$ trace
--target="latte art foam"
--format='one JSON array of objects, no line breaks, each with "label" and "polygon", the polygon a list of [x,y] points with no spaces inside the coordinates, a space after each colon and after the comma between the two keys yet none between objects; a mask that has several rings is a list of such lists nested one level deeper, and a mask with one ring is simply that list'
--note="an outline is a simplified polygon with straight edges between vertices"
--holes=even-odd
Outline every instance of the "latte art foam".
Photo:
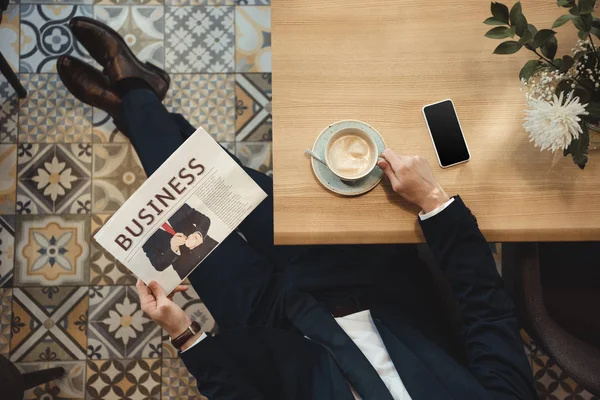
[{"label": "latte art foam", "polygon": [[349,178],[357,177],[365,173],[372,165],[372,153],[371,148],[368,142],[358,135],[349,134],[340,137],[331,144],[328,155],[330,166],[337,174]]}]

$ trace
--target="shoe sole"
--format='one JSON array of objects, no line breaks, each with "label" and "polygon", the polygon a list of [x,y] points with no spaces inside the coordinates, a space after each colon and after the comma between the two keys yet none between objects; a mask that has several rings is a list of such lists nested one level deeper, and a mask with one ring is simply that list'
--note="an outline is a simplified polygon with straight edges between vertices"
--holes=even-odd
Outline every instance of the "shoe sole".
[{"label": "shoe sole", "polygon": [[[164,93],[156,92],[160,99],[163,100],[170,86],[171,81],[169,76],[164,70],[149,62],[142,63],[132,51],[122,37],[114,29],[100,21],[87,17],[75,17],[70,21],[77,20],[98,26],[108,31],[113,33],[124,47],[138,67],[144,75],[141,79],[142,79],[154,90],[152,82],[154,74],[158,75],[159,78],[166,82],[166,88]],[[75,37],[78,37],[71,28],[71,24],[69,22],[69,29],[71,30]]]}]

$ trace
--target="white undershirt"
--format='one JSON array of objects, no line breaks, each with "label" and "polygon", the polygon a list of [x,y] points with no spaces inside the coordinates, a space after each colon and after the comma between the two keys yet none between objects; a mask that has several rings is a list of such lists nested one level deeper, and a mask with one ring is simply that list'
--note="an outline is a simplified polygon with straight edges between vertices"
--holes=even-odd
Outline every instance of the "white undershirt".
[{"label": "white undershirt", "polygon": [[[395,400],[412,400],[404,385],[391,359],[379,333],[372,319],[370,309],[359,312],[335,319],[338,324],[359,348],[376,371],[384,383]],[[356,399],[360,399],[357,393],[353,389],[353,393]]]},{"label": "white undershirt", "polygon": [[[365,310],[334,319],[338,324],[352,340],[365,356],[376,371],[390,392],[394,400],[412,400],[402,381],[393,363],[378,331],[372,319],[370,310]],[[420,213],[419,217],[422,221],[433,217],[447,208],[454,201],[453,197],[444,204],[429,213]],[[207,336],[203,333],[186,351],[198,343]],[[352,389],[355,399],[360,400],[360,396]]]}]

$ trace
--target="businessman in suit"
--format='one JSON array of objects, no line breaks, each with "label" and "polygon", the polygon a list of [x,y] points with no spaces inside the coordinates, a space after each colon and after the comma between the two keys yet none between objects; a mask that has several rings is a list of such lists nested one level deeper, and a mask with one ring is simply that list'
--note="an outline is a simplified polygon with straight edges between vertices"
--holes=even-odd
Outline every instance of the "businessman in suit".
[{"label": "businessman in suit", "polygon": [[216,247],[218,243],[207,234],[211,223],[209,218],[188,205],[184,203],[146,242],[143,246],[143,250],[154,268],[158,271],[162,271],[171,265],[183,280],[198,263]]},{"label": "businessman in suit", "polygon": [[[532,376],[518,331],[514,307],[504,289],[489,248],[474,217],[458,195],[450,198],[436,181],[429,165],[423,158],[399,156],[387,149],[379,165],[385,172],[393,192],[422,210],[417,217],[436,265],[430,270],[419,259],[416,247],[403,245],[284,247],[273,245],[273,195],[271,179],[255,170],[243,168],[269,196],[238,226],[239,234],[231,234],[190,275],[190,281],[217,322],[220,331],[215,336],[205,332],[154,282],[137,284],[142,309],[169,333],[189,371],[197,378],[199,391],[211,400],[353,399],[374,400],[407,399],[423,400],[438,399],[536,399]],[[76,17],[69,24],[75,36],[104,69],[104,73],[66,56],[58,60],[59,73],[67,88],[81,100],[107,111],[131,140],[149,176],[196,130],[182,116],[169,113],[160,102],[169,84],[160,71],[148,70],[132,56],[116,32],[90,18]],[[450,286],[460,324],[448,318],[447,303],[440,302],[434,286],[441,275]]]}]

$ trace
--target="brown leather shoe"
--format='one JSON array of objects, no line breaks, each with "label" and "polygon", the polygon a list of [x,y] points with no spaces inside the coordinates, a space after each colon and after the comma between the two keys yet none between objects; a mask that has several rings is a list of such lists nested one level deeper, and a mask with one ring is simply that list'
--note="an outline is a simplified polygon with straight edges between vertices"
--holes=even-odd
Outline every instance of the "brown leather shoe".
[{"label": "brown leather shoe", "polygon": [[70,56],[61,56],[57,61],[57,71],[62,81],[66,87],[75,97],[83,102],[103,110],[109,114],[115,121],[119,120],[121,100],[117,93],[112,87],[108,78],[99,71],[90,65]]},{"label": "brown leather shoe", "polygon": [[111,28],[102,22],[86,17],[73,17],[69,23],[70,28],[76,38],[88,51],[93,58],[104,68],[103,72],[113,84],[123,79],[130,78],[136,78],[144,80],[156,93],[160,100],[164,99],[170,83],[170,78],[165,71],[149,63],[142,63],[131,51],[121,36]]}]

